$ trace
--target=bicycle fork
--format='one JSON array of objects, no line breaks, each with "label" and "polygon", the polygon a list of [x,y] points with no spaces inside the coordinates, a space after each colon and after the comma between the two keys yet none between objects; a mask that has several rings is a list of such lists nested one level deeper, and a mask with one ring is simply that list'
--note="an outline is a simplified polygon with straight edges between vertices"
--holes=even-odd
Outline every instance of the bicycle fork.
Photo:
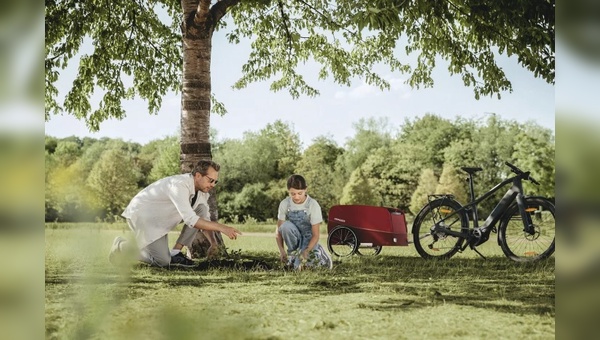
[{"label": "bicycle fork", "polygon": [[522,230],[526,233],[530,235],[534,235],[535,233],[535,228],[530,214],[528,213],[524,195],[521,193],[519,193],[516,198],[516,200],[519,211],[523,224],[524,229]]}]

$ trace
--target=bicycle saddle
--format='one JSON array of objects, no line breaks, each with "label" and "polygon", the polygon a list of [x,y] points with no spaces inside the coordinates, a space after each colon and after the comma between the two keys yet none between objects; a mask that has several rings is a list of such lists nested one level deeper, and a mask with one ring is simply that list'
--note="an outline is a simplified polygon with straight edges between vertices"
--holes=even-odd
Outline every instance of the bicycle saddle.
[{"label": "bicycle saddle", "polygon": [[482,168],[478,167],[461,167],[461,169],[469,174],[475,174],[475,173],[483,170]]}]

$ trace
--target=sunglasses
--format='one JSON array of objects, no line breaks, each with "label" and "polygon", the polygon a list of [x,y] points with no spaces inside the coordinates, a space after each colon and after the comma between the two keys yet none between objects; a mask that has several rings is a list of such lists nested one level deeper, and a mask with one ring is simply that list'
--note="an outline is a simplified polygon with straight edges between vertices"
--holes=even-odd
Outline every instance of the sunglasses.
[{"label": "sunglasses", "polygon": [[209,183],[212,184],[214,183],[216,185],[219,181],[212,178],[206,175],[203,176],[206,177],[209,179]]}]

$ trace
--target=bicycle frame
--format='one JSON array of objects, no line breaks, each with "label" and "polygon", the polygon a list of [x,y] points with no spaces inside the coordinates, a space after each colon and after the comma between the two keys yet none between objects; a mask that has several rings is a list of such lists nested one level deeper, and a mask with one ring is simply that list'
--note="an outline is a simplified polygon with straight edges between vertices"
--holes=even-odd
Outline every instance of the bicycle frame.
[{"label": "bicycle frame", "polygon": [[[487,241],[491,232],[496,224],[511,205],[516,199],[519,210],[524,223],[524,231],[532,234],[534,228],[530,217],[525,210],[525,197],[523,193],[522,180],[529,177],[530,172],[524,172],[503,181],[478,198],[472,199],[469,203],[437,222],[431,232],[442,232],[454,236],[470,239],[472,235],[477,237],[477,242],[474,244],[467,242],[472,248]],[[478,224],[477,205],[488,198],[503,187],[510,183],[512,181],[512,185],[492,211],[488,216],[480,228]],[[440,224],[451,217],[464,211],[470,212],[473,219],[473,229],[470,228],[468,233],[453,231],[446,228]],[[470,180],[471,196],[475,196],[472,189],[472,178],[470,175]]]}]

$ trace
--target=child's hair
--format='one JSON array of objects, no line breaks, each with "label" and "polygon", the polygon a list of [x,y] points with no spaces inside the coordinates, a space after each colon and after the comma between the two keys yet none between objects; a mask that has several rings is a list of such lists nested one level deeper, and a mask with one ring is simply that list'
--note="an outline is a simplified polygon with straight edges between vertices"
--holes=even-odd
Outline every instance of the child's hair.
[{"label": "child's hair", "polygon": [[292,188],[299,190],[304,190],[308,187],[307,186],[306,182],[303,176],[296,174],[292,174],[288,179],[287,184],[287,188],[288,190]]}]

